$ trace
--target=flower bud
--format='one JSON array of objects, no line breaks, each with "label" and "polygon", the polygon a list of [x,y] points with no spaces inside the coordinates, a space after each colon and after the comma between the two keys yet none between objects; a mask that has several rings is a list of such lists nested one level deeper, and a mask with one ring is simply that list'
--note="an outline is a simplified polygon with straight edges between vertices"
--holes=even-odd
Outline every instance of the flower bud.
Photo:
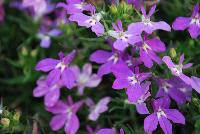
[{"label": "flower bud", "polygon": [[176,51],[174,48],[171,48],[170,51],[170,57],[175,58],[177,56]]},{"label": "flower bud", "polygon": [[13,120],[18,121],[19,121],[21,114],[21,112],[20,111],[16,111],[13,117]]},{"label": "flower bud", "polygon": [[2,118],[0,122],[4,127],[9,127],[10,121],[8,118]]}]

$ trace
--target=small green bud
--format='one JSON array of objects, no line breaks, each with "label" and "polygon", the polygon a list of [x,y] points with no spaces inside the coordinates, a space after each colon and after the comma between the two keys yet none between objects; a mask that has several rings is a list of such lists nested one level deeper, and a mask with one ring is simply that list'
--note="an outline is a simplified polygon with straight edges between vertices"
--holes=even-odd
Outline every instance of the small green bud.
[{"label": "small green bud", "polygon": [[36,57],[37,55],[37,49],[35,49],[31,51],[31,55],[32,57]]},{"label": "small green bud", "polygon": [[18,121],[19,121],[21,114],[21,112],[20,111],[16,111],[13,117],[13,120]]},{"label": "small green bud", "polygon": [[110,10],[112,14],[116,14],[118,11],[117,7],[115,5],[111,5],[110,8]]},{"label": "small green bud", "polygon": [[10,123],[10,120],[7,118],[2,118],[0,122],[4,127],[9,127]]},{"label": "small green bud", "polygon": [[171,48],[170,51],[170,57],[175,58],[177,56],[176,51],[174,48]]},{"label": "small green bud", "polygon": [[26,47],[22,47],[21,52],[23,56],[27,56],[28,55],[28,51]]}]

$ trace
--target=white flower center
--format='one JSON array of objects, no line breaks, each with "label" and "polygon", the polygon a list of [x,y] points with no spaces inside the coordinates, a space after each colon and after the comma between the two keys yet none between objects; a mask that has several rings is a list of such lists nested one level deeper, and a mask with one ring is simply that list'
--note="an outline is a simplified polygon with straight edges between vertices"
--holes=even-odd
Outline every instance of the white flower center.
[{"label": "white flower center", "polygon": [[146,16],[142,15],[142,21],[144,25],[148,26],[152,26],[151,21],[149,17],[144,17]]},{"label": "white flower center", "polygon": [[64,64],[66,63],[62,62],[59,62],[56,66],[55,68],[58,69],[60,69],[62,73],[64,70],[64,69],[68,66]]},{"label": "white flower center", "polygon": [[77,80],[80,85],[84,85],[89,81],[90,77],[87,75],[83,73],[81,75],[80,73],[78,80]]},{"label": "white flower center", "polygon": [[138,81],[136,76],[134,75],[130,77],[128,77],[129,82],[133,85],[137,83]]},{"label": "white flower center", "polygon": [[78,9],[83,9],[86,4],[85,2],[81,2],[80,4],[74,4],[74,7]]},{"label": "white flower center", "polygon": [[96,23],[100,21],[102,17],[101,13],[98,13],[93,15],[89,18],[91,19],[86,20],[86,23],[88,23],[92,26],[96,25]]},{"label": "white flower center", "polygon": [[152,50],[150,46],[145,43],[144,43],[142,47],[147,53],[148,50]]},{"label": "white flower center", "polygon": [[108,60],[109,61],[113,61],[115,65],[116,62],[117,64],[117,62],[119,58],[117,53],[113,54]]},{"label": "white flower center", "polygon": [[190,23],[190,24],[194,24],[198,26],[199,28],[200,26],[200,18],[197,14],[194,18],[193,17]]},{"label": "white flower center", "polygon": [[168,83],[164,83],[162,86],[163,90],[167,93],[169,92],[169,88],[173,87],[172,86],[172,85]]},{"label": "white flower center", "polygon": [[167,117],[166,116],[166,115],[162,109],[160,107],[157,112],[157,117],[159,120],[161,116]]},{"label": "white flower center", "polygon": [[137,100],[137,104],[140,104],[144,103],[143,96],[141,97]]},{"label": "white flower center", "polygon": [[182,66],[182,64],[180,65],[175,65],[172,69],[172,70],[178,77],[182,72],[183,64]]}]

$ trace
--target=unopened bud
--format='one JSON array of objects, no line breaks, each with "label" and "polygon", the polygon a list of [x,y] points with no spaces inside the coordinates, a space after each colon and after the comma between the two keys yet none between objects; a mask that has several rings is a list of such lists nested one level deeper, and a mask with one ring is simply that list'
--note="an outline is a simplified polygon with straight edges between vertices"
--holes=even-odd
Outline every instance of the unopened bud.
[{"label": "unopened bud", "polygon": [[10,121],[8,118],[2,118],[0,122],[4,127],[9,127]]},{"label": "unopened bud", "polygon": [[171,48],[170,51],[170,57],[175,58],[177,56],[176,51],[174,48]]},{"label": "unopened bud", "polygon": [[13,117],[13,120],[18,121],[19,121],[21,114],[21,113],[22,112],[19,111],[15,112],[15,113]]}]

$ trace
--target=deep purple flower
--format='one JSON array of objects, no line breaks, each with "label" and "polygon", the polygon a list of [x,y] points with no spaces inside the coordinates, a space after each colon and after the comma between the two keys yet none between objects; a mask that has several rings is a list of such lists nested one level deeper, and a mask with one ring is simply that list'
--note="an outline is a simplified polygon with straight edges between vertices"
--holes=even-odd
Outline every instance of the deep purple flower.
[{"label": "deep purple flower", "polygon": [[191,101],[192,91],[192,89],[190,85],[185,84],[185,82],[184,82],[178,77],[173,77],[170,79],[163,80],[165,79],[160,79],[158,80],[159,90],[156,95],[156,97],[163,97],[167,95],[168,96],[177,102],[177,104],[183,104],[187,101]]},{"label": "deep purple flower", "polygon": [[[111,128],[102,128],[104,129],[100,129],[96,134],[117,134],[116,130]],[[120,132],[119,134],[124,134],[124,131],[121,127]]]},{"label": "deep purple flower", "polygon": [[64,126],[65,132],[67,134],[76,134],[79,128],[79,120],[76,114],[77,112],[80,108],[83,105],[84,101],[80,101],[75,103],[74,104],[71,97],[68,97],[68,99],[67,103],[61,102],[63,101],[59,101],[52,107],[46,107],[46,110],[56,115],[52,118],[50,122],[50,127],[51,125],[52,130],[56,131],[60,129]]},{"label": "deep purple flower", "polygon": [[94,6],[90,6],[90,10],[91,16],[86,15],[82,13],[76,13],[70,16],[69,20],[72,21],[73,21],[77,22],[79,26],[83,26],[89,28],[91,28],[92,31],[96,33],[97,36],[100,36],[104,34],[104,27],[100,22],[100,21],[102,18],[102,13],[96,13],[96,10]]},{"label": "deep purple flower", "polygon": [[44,96],[44,102],[45,106],[50,107],[54,106],[57,101],[59,100],[60,96],[60,88],[62,87],[62,83],[63,82],[59,81],[55,84],[51,86],[48,86],[48,85],[45,78],[40,78],[37,82],[37,86],[33,91],[33,96],[36,97],[40,97]]},{"label": "deep purple flower", "polygon": [[79,67],[75,65],[73,66],[71,66],[71,68],[74,74],[75,74],[76,80],[76,85],[78,88],[78,93],[79,95],[83,95],[84,91],[85,88],[88,87],[92,88],[98,86],[101,81],[101,77],[100,77],[96,74],[92,74],[92,65],[90,64],[85,64],[83,67],[82,71],[81,73]]},{"label": "deep purple flower", "polygon": [[137,42],[140,42],[142,39],[140,35],[137,35],[133,32],[135,31],[124,31],[123,28],[121,20],[118,20],[116,24],[113,23],[113,27],[115,31],[111,30],[108,31],[108,34],[116,39],[116,40],[113,45],[114,48],[118,50],[122,51],[129,46],[130,45],[128,44],[133,45]]},{"label": "deep purple flower", "polygon": [[175,30],[183,30],[187,29],[189,32],[191,37],[193,38],[197,38],[200,34],[200,15],[199,6],[197,3],[194,7],[193,12],[191,17],[181,17],[175,18],[177,19],[173,22],[172,27]]},{"label": "deep purple flower", "polygon": [[98,50],[91,54],[90,59],[90,61],[95,62],[99,64],[103,64],[99,67],[98,74],[101,77],[106,74],[110,73],[111,71],[112,66],[113,66],[124,61],[122,60],[121,56],[122,54],[114,49],[113,48],[112,52],[110,52],[102,50]]},{"label": "deep purple flower", "polygon": [[139,85],[145,80],[151,76],[151,73],[140,73],[138,69],[133,71],[129,68],[128,67],[126,64],[118,64],[112,67],[112,71],[116,78],[113,84],[112,88],[115,89],[132,88],[137,88],[138,86]]},{"label": "deep purple flower", "polygon": [[161,64],[162,62],[162,61],[156,54],[156,52],[164,52],[166,49],[165,45],[162,41],[157,38],[149,39],[148,40],[145,34],[144,41],[139,43],[138,44],[140,52],[140,60],[145,63],[143,64],[147,67],[150,68],[153,66],[153,62],[154,60],[157,64]]},{"label": "deep purple flower", "polygon": [[86,2],[83,1],[85,0],[66,0],[66,3],[62,2],[59,2],[57,5],[57,7],[63,7],[66,11],[67,9],[67,13],[70,14],[81,13],[85,10],[88,10],[89,6],[91,6],[91,5],[86,3]]},{"label": "deep purple flower", "polygon": [[75,85],[75,80],[76,80],[75,76],[73,72],[70,68],[69,66],[71,62],[74,58],[76,54],[76,51],[74,50],[66,56],[64,56],[64,53],[60,52],[59,55],[60,59],[59,60],[50,58],[47,58],[40,61],[39,62],[36,66],[36,69],[37,71],[50,72],[47,77],[47,83],[49,86],[53,85],[59,81],[61,80],[66,87],[70,89]]},{"label": "deep purple flower", "polygon": [[132,4],[133,5],[135,9],[139,10],[144,3],[144,1],[142,0],[127,0],[128,4]]},{"label": "deep purple flower", "polygon": [[146,82],[140,85],[136,85],[136,88],[128,88],[126,92],[127,96],[128,96],[128,100],[131,104],[135,104],[136,105],[136,109],[139,114],[149,114],[149,111],[147,107],[145,102],[148,97],[152,95],[150,93],[149,91],[151,83],[152,82]]},{"label": "deep purple flower", "polygon": [[56,37],[61,34],[61,30],[54,28],[56,29],[49,30],[51,31],[46,31],[43,29],[41,29],[37,35],[40,40],[41,38],[40,46],[43,48],[49,48],[51,44],[51,37]]},{"label": "deep purple flower", "polygon": [[152,6],[150,10],[148,16],[146,13],[146,9],[145,11],[144,6],[141,7],[142,17],[142,22],[138,22],[130,24],[128,28],[128,30],[133,31],[131,30],[136,31],[137,29],[137,33],[142,33],[142,31],[144,31],[149,34],[150,34],[154,31],[159,29],[167,31],[171,31],[171,29],[170,24],[169,26],[166,22],[162,21],[156,22],[152,22],[150,18],[153,14],[155,12],[156,6],[155,4],[154,6]]},{"label": "deep purple flower", "polygon": [[158,122],[160,125],[165,134],[172,134],[172,125],[170,121],[170,120],[175,123],[184,124],[185,124],[185,119],[183,115],[176,109],[169,109],[170,103],[170,99],[167,97],[163,97],[165,98],[160,98],[156,100],[155,101],[154,99],[152,104],[154,112],[150,115],[145,118],[144,123],[144,128],[145,132],[150,133],[157,129]]},{"label": "deep purple flower", "polygon": [[183,73],[183,69],[191,68],[190,67],[194,64],[190,63],[183,65],[184,58],[184,54],[182,54],[179,61],[179,64],[175,65],[177,64],[174,64],[169,56],[164,56],[162,60],[163,60],[171,71],[173,75],[177,76],[178,77],[186,83],[186,84],[190,85],[191,83],[191,81],[189,77],[184,74]]},{"label": "deep purple flower", "polygon": [[0,0],[0,22],[4,20],[5,14],[3,3],[3,0]]},{"label": "deep purple flower", "polygon": [[112,100],[111,99],[110,97],[106,97],[102,98],[97,104],[93,104],[95,103],[91,100],[93,99],[88,98],[86,101],[86,103],[89,107],[90,109],[90,113],[88,117],[90,120],[95,121],[99,118],[100,114],[107,111],[108,109],[108,105],[107,107],[108,103]]}]

